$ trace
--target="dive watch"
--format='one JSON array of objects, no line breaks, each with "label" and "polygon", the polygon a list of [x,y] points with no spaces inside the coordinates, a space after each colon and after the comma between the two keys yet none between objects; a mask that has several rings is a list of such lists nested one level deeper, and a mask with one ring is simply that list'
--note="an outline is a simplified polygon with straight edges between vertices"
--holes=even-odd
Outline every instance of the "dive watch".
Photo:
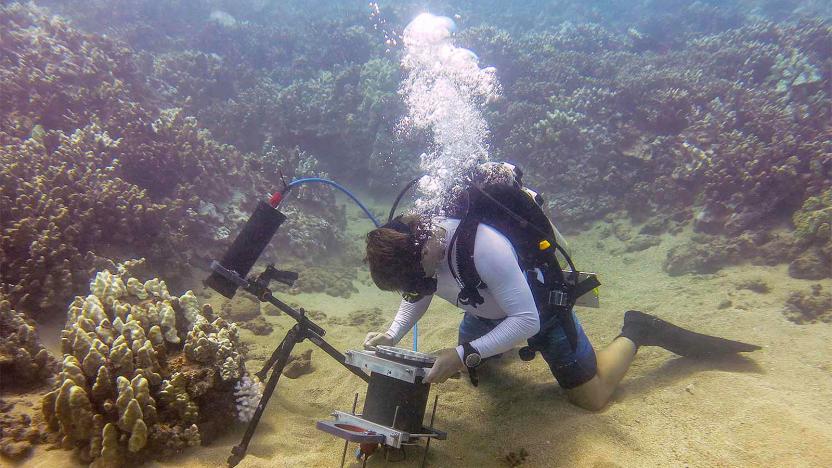
[{"label": "dive watch", "polygon": [[469,378],[473,386],[478,386],[478,378],[476,370],[476,367],[480,365],[482,361],[479,351],[469,343],[462,344],[463,350],[463,362],[468,371]]},{"label": "dive watch", "polygon": [[480,365],[481,361],[482,361],[480,353],[469,343],[462,344],[464,354],[463,357],[463,361],[466,367],[470,369],[475,368]]}]

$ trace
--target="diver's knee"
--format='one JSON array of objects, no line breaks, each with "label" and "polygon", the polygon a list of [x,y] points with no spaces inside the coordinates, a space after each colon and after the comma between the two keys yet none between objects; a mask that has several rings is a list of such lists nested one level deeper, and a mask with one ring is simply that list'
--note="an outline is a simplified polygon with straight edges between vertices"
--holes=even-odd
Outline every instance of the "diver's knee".
[{"label": "diver's knee", "polygon": [[606,406],[608,399],[598,395],[578,395],[569,393],[568,400],[574,405],[592,412],[596,412],[601,410]]},{"label": "diver's knee", "polygon": [[603,384],[597,375],[592,379],[577,387],[567,390],[567,398],[573,404],[589,411],[599,411],[605,407],[609,400],[609,396],[608,392],[604,391]]}]

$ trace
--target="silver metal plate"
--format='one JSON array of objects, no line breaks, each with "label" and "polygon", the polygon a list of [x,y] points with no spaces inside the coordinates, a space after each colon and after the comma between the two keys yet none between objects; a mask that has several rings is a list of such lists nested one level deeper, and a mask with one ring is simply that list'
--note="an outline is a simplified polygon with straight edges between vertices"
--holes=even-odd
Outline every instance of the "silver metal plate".
[{"label": "silver metal plate", "polygon": [[423,353],[398,347],[379,345],[376,352],[377,356],[390,358],[396,360],[409,361],[415,365],[417,364],[423,367],[432,367],[437,357],[432,354]]},{"label": "silver metal plate", "polygon": [[336,410],[331,414],[334,418],[334,422],[338,424],[345,424],[354,426],[385,436],[385,444],[396,448],[400,448],[402,444],[409,443],[422,438],[435,438],[441,440],[446,439],[446,433],[432,429],[433,432],[418,434],[412,434],[407,432],[401,431],[363,419],[360,415],[356,415]]},{"label": "silver metal plate", "polygon": [[424,378],[427,374],[427,369],[420,367],[399,363],[377,356],[375,352],[363,350],[348,350],[345,354],[345,363],[363,370],[368,374],[373,372],[395,378],[410,383],[415,383],[417,377]]},{"label": "silver metal plate", "polygon": [[410,434],[406,432],[401,431],[372,422],[364,419],[359,416],[344,412],[339,411],[335,411],[331,414],[335,419],[335,423],[352,425],[385,436],[385,445],[397,448],[400,448],[402,443],[407,443],[410,439]]},{"label": "silver metal plate", "polygon": [[[600,308],[600,297],[599,288],[596,288],[577,299],[575,305],[581,307]],[[592,276],[596,276],[596,273],[583,272],[579,272],[579,282],[583,281]],[[565,276],[571,273],[567,271],[564,271]]]}]

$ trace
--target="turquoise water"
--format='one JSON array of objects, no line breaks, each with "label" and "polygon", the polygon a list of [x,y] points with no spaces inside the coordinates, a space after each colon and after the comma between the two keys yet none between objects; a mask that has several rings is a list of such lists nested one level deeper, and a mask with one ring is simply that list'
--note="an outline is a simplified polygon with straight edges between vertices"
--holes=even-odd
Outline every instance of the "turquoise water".
[{"label": "turquoise water", "polygon": [[[578,269],[597,272],[602,282],[600,307],[576,310],[598,355],[620,334],[624,310],[639,309],[695,330],[762,346],[742,359],[702,362],[643,347],[608,404],[596,413],[573,406],[542,360],[520,361],[514,349],[485,374],[481,388],[459,378],[433,387],[441,402],[437,426],[449,431],[449,440],[432,444],[428,463],[437,466],[760,466],[827,466],[832,462],[828,346],[832,316],[832,8],[827,1],[389,1],[43,1],[34,4],[4,1],[0,7],[0,419],[3,464],[38,465],[223,464],[244,431],[263,389],[252,377],[296,320],[242,292],[230,300],[204,285],[212,260],[221,260],[259,202],[271,202],[293,179],[331,179],[357,195],[383,224],[393,199],[409,181],[420,178],[402,200],[402,211],[433,214],[465,193],[467,175],[481,163],[507,161],[522,169],[524,184],[543,195],[542,209],[566,238]],[[287,218],[251,270],[259,274],[269,262],[300,273],[294,285],[271,285],[276,296],[320,323],[336,350],[361,349],[366,333],[387,330],[400,298],[374,287],[365,258],[366,234],[374,227],[364,214],[331,186],[309,184],[286,190],[278,208]],[[338,463],[342,442],[313,428],[334,409],[349,410],[355,392],[364,398],[365,385],[307,342],[292,354],[292,378],[282,379],[243,464],[328,467]],[[455,346],[461,311],[437,300],[420,324],[419,350],[432,351]],[[402,466],[416,466],[423,452],[416,448]],[[367,465],[386,466],[382,456],[373,456]]]}]

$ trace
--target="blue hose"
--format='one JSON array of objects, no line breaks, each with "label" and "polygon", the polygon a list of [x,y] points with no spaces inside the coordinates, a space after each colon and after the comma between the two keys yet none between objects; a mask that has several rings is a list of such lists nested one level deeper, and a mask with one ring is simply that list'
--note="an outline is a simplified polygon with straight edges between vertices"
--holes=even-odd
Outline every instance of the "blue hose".
[{"label": "blue hose", "polygon": [[[286,190],[290,189],[296,186],[311,182],[329,185],[341,191],[349,197],[362,209],[369,219],[373,222],[376,227],[380,227],[381,224],[365,205],[352,193],[345,187],[333,181],[326,179],[314,177],[309,178],[304,178],[295,180],[288,184]],[[418,325],[416,324],[413,328],[413,350],[418,351]]]},{"label": "blue hose", "polygon": [[322,183],[337,188],[353,200],[364,212],[377,228],[381,226],[381,224],[369,210],[356,196],[343,186],[331,180],[320,178],[303,178],[295,180],[288,184],[287,189],[306,183],[313,182]]}]

